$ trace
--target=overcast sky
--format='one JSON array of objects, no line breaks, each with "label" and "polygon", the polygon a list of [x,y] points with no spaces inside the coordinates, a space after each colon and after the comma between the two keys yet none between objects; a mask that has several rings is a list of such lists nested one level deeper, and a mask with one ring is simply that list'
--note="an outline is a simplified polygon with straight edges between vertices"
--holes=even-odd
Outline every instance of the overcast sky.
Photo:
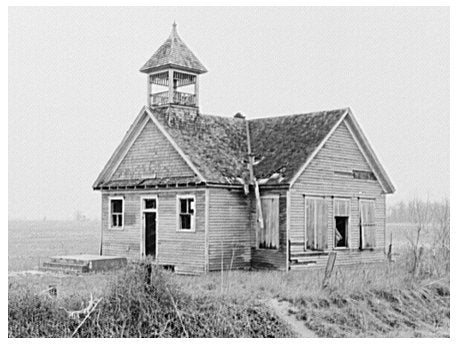
[{"label": "overcast sky", "polygon": [[240,111],[249,118],[308,112],[346,107],[351,108],[396,187],[396,193],[388,197],[389,204],[414,197],[438,199],[449,195],[449,76],[449,12],[446,8],[123,8],[9,8],[9,92],[8,137],[9,143],[8,172],[9,217],[27,219],[69,219],[77,209],[92,218],[100,218],[100,193],[91,189],[92,184],[146,101],[146,77],[138,70],[167,38],[174,20],[178,23],[178,33],[209,71],[200,78],[200,108],[202,113],[231,116]]}]

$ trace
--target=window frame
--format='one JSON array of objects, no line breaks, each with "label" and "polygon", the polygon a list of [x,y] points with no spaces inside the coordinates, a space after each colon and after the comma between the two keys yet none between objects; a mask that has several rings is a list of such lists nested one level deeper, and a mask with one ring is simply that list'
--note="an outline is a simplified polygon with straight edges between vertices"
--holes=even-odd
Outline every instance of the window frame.
[{"label": "window frame", "polygon": [[[193,194],[184,194],[180,195],[180,194],[176,196],[176,231],[179,232],[188,232],[186,233],[196,232],[196,215],[197,211],[196,196]],[[180,228],[181,226],[181,221],[180,217],[181,213],[181,206],[180,201],[185,199],[192,199],[194,203],[194,213],[189,215],[191,215],[191,227],[190,229],[186,229]]]},{"label": "window frame", "polygon": [[[125,218],[125,200],[123,196],[109,196],[108,199],[108,229],[113,230],[124,230]],[[121,214],[122,218],[122,225],[120,226],[113,226],[113,222],[112,215],[113,217],[112,208],[112,201],[114,201],[115,200],[121,200],[122,202],[122,210]],[[115,213],[118,214],[120,213]]]}]

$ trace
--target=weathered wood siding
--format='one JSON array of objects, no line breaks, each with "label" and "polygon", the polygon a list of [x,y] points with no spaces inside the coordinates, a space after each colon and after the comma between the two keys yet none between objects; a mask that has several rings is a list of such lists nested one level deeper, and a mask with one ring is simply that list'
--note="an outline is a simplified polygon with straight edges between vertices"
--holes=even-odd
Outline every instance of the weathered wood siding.
[{"label": "weathered wood siding", "polygon": [[[351,175],[338,174],[334,172],[351,172],[355,170],[372,171],[354,140],[346,125],[342,123],[321,149],[291,189],[290,240],[296,243],[304,243],[305,235],[304,213],[305,209],[305,195],[324,196],[328,207],[328,250],[332,250],[334,246],[334,228],[333,197],[349,197],[351,201],[350,206],[351,210],[349,222],[349,232],[350,250],[338,250],[336,264],[346,264],[375,261],[383,259],[383,251],[385,243],[385,196],[378,181],[356,179]],[[376,233],[376,248],[371,251],[359,252],[360,228],[359,198],[369,198],[375,200]],[[305,252],[304,245],[292,245],[291,254]],[[317,259],[317,264],[325,264],[327,257]]]},{"label": "weathered wood siding", "polygon": [[245,268],[250,266],[251,253],[250,242],[250,197],[244,195],[243,190],[238,189],[232,191],[221,188],[213,188],[208,191],[209,197],[209,211],[208,244],[209,270],[221,270],[221,261],[223,261],[223,268],[227,269],[231,267],[235,269]]},{"label": "weathered wood siding", "polygon": [[131,179],[152,178],[181,177],[194,176],[194,173],[167,139],[149,118],[145,126],[116,170],[112,178],[114,180],[124,180]]},{"label": "weathered wood siding", "polygon": [[284,270],[286,267],[286,252],[287,248],[286,225],[286,190],[270,191],[261,191],[261,196],[279,195],[279,247],[277,250],[273,249],[260,249],[256,248],[256,232],[258,224],[256,214],[256,203],[253,196],[251,200],[251,236],[250,240],[252,249],[251,256],[252,254],[252,266],[258,268],[271,268]]},{"label": "weathered wood siding", "polygon": [[[141,258],[141,244],[143,227],[141,209],[141,196],[157,196],[157,260],[159,264],[174,265],[177,272],[199,273],[205,271],[205,189],[195,190],[180,189],[182,190],[107,192],[102,193],[102,218],[103,240],[102,250],[104,255],[120,255],[135,259]],[[195,195],[196,201],[196,221],[195,232],[177,231],[177,195]],[[108,219],[108,201],[110,196],[124,196],[124,229],[110,229]]]}]

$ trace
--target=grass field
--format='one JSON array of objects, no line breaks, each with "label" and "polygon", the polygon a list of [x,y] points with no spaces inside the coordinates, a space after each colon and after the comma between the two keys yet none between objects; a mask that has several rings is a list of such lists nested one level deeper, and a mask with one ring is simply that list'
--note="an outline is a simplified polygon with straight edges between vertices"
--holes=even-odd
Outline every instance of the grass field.
[{"label": "grass field", "polygon": [[[249,336],[294,336],[289,325],[268,306],[272,300],[285,300],[289,312],[310,331],[321,337],[448,337],[450,325],[450,290],[449,273],[443,258],[426,250],[417,275],[410,274],[411,258],[405,249],[408,245],[408,237],[416,228],[411,224],[388,224],[388,238],[393,231],[393,250],[398,253],[395,264],[384,263],[335,268],[328,287],[322,290],[321,285],[324,271],[320,270],[282,272],[278,271],[230,271],[210,273],[202,276],[183,276],[161,271],[159,277],[171,288],[176,288],[175,300],[180,310],[157,294],[152,295],[143,293],[143,282],[131,277],[127,279],[125,270],[101,274],[70,275],[19,271],[36,269],[42,259],[58,254],[98,253],[100,224],[96,222],[9,222],[9,336],[70,336],[79,323],[66,317],[62,307],[75,310],[92,295],[105,300],[95,316],[88,320],[89,324],[79,331],[77,336]],[[120,323],[117,314],[122,311],[121,317],[130,318],[132,313],[142,317],[139,324],[148,324],[140,330],[135,323]],[[169,313],[157,314],[151,319],[151,311],[162,302]],[[50,285],[58,287],[57,299],[50,299],[46,291]],[[432,239],[432,232],[425,231],[422,242],[427,247]],[[169,321],[173,318],[186,324],[181,329],[171,326]],[[189,325],[193,332],[182,330]],[[112,326],[108,333],[105,328],[108,324]],[[157,327],[156,333],[147,329]],[[248,327],[253,320],[255,327]]]}]

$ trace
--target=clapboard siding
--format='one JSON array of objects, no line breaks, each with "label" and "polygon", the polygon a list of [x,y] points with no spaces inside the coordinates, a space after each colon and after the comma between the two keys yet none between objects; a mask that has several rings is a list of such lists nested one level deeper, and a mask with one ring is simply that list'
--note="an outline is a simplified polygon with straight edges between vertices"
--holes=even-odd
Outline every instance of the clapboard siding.
[{"label": "clapboard siding", "polygon": [[223,263],[223,268],[227,269],[231,268],[236,269],[245,268],[250,266],[251,255],[250,246],[250,197],[244,195],[243,190],[236,190],[232,191],[225,189],[209,189],[209,213],[208,242],[209,270],[221,270],[221,263]]},{"label": "clapboard siding", "polygon": [[148,178],[188,177],[194,175],[194,173],[171,144],[150,119],[148,119],[146,124],[142,131],[133,144],[113,175],[112,180],[122,180]]},{"label": "clapboard siding", "polygon": [[[177,272],[203,272],[205,268],[205,190],[183,190],[158,191],[114,192],[104,192],[102,196],[102,216],[103,242],[102,249],[104,255],[120,255],[136,259],[141,257],[142,224],[141,211],[141,196],[157,196],[158,203],[157,214],[157,260],[159,264],[174,265]],[[194,195],[196,199],[196,232],[189,232],[177,231],[177,195]],[[110,196],[124,197],[125,203],[125,224],[123,230],[115,230],[109,229],[108,216],[108,200]]]},{"label": "clapboard siding", "polygon": [[277,250],[269,249],[256,249],[256,231],[258,224],[257,225],[256,208],[256,203],[254,198],[252,198],[251,205],[251,236],[250,240],[252,249],[252,267],[265,268],[286,269],[286,252],[287,248],[286,225],[286,191],[282,190],[277,191],[261,191],[261,196],[279,195],[279,247]]},{"label": "clapboard siding", "polygon": [[[349,237],[351,249],[359,249],[360,231],[359,198],[375,199],[376,239],[376,250],[360,252],[352,250],[338,250],[337,264],[358,263],[362,260],[369,261],[383,259],[383,249],[385,245],[385,196],[379,181],[354,179],[353,176],[334,172],[351,172],[355,170],[372,171],[358,147],[346,125],[342,123],[324,145],[292,187],[291,192],[290,227],[289,234],[290,240],[296,243],[305,243],[305,196],[325,196],[328,212],[328,249],[334,249],[334,237],[333,232],[334,226],[333,197],[347,197],[350,201]],[[305,252],[305,245],[292,245],[291,254]],[[321,257],[318,262],[327,258]]]}]

